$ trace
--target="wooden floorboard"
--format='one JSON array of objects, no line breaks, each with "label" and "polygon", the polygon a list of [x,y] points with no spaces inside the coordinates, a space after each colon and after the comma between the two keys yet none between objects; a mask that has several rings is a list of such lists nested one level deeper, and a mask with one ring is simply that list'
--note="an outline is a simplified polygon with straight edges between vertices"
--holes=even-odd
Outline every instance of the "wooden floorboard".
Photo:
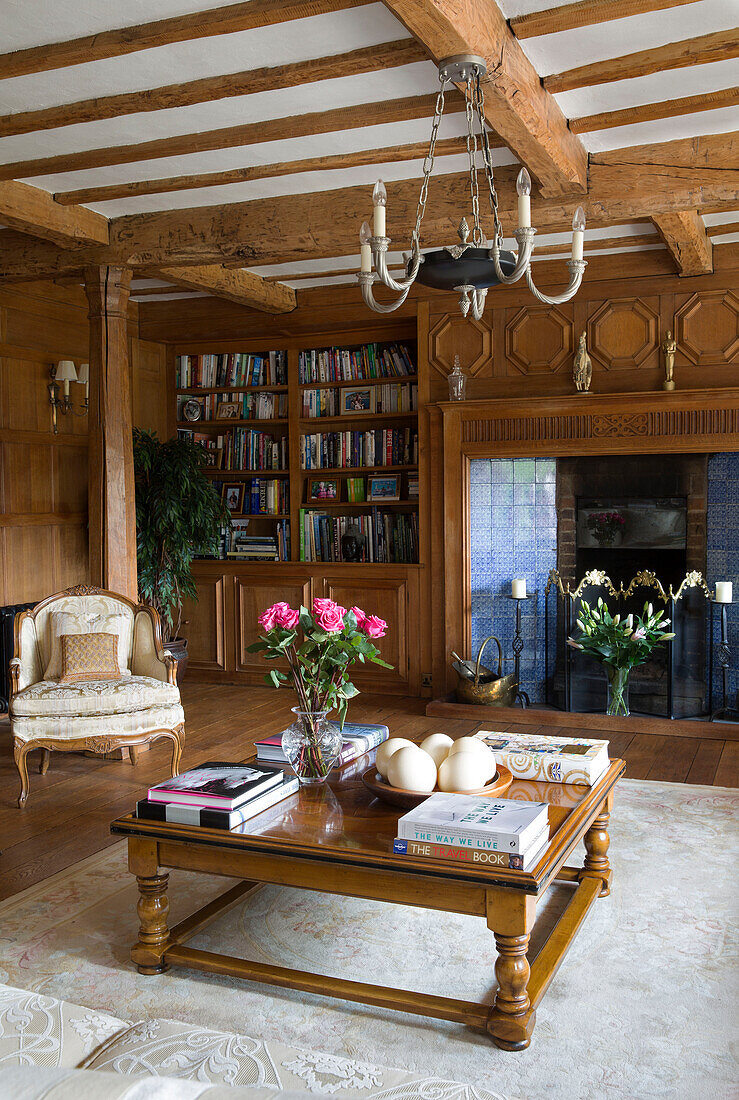
[{"label": "wooden floorboard", "polygon": [[[38,759],[31,755],[30,797],[24,810],[17,809],[18,777],[13,761],[7,718],[0,720],[0,899],[11,895],[116,842],[109,832],[109,821],[132,808],[150,786],[168,776],[169,748],[162,741],[141,755],[135,768],[125,761],[91,757],[80,754],[53,754],[47,776],[37,774]],[[187,731],[183,768],[210,759],[239,759],[249,755],[255,739],[283,728],[291,719],[292,696],[286,691],[184,682],[183,689]],[[610,732],[611,755],[627,760],[626,777],[643,779],[739,786],[739,743],[715,739],[657,736],[617,728]],[[438,730],[456,737],[484,728],[515,732],[535,732],[537,727],[503,716],[480,719],[426,717],[426,700],[364,695],[352,702],[351,718],[356,721],[385,721],[397,735],[413,737]],[[558,727],[554,722],[545,731],[552,734]],[[562,728],[561,733],[571,735],[577,731]]]}]

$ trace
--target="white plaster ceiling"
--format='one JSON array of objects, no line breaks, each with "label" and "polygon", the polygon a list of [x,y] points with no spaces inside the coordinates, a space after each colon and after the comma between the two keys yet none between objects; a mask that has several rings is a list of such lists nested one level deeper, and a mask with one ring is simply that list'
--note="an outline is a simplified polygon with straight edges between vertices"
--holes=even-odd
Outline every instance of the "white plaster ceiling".
[{"label": "white plaster ceiling", "polygon": [[[5,115],[203,78],[304,61],[409,37],[405,28],[380,2],[262,28],[169,45],[135,53],[0,81],[0,114]],[[0,139],[0,164],[131,144],[226,127],[435,92],[439,84],[432,62],[419,62],[374,73],[360,74],[250,95],[60,127]],[[428,141],[430,117],[258,144],[29,177],[27,181],[51,192],[239,168]],[[730,28],[737,24],[739,0],[699,0],[685,5],[520,41],[540,76]],[[105,0],[0,0],[1,51],[10,51],[226,5],[225,0],[129,0],[121,6]],[[420,160],[304,173],[87,204],[109,217],[148,211],[178,209],[367,185],[368,194],[377,176],[390,183],[389,219],[392,215],[392,182],[420,176]],[[739,58],[564,92],[555,97],[567,118],[574,118],[687,96],[697,96],[739,84]],[[738,109],[722,108],[580,134],[584,148],[592,152],[737,129]],[[354,256],[253,269],[283,277],[313,271],[355,269]],[[645,236],[654,228],[641,223],[586,232],[586,251],[598,255],[597,241],[614,237]],[[568,0],[499,0],[506,17],[560,6]],[[463,134],[464,116],[457,112],[443,119],[441,138]],[[465,171],[463,156],[437,157],[435,173]],[[538,244],[569,244],[569,233],[538,236]],[[493,151],[495,165],[516,163],[507,148]],[[705,224],[724,225],[739,215],[707,215]],[[735,234],[725,233],[713,237],[717,243]],[[536,197],[531,208],[536,223]],[[313,280],[299,280],[304,288]]]}]

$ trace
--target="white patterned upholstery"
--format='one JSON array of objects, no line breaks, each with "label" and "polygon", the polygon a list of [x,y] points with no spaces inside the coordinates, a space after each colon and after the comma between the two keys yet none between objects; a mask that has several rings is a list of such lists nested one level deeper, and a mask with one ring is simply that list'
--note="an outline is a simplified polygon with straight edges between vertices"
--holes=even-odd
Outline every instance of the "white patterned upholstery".
[{"label": "white patterned upholstery", "polygon": [[79,738],[90,738],[130,736],[134,737],[162,729],[173,729],[185,721],[183,708],[179,705],[159,707],[153,706],[138,710],[114,714],[58,717],[40,716],[11,716],[11,728],[14,739],[18,741],[32,741],[38,739],[63,741]]},{"label": "white patterned upholstery", "polygon": [[167,666],[160,661],[156,649],[153,618],[148,611],[140,610],[135,615],[133,635],[133,648],[131,662],[131,667],[134,675],[167,681]]},{"label": "white patterned upholstery", "polygon": [[61,636],[65,634],[102,633],[111,633],[118,636],[118,661],[122,676],[129,675],[133,645],[133,627],[134,613],[128,605],[109,596],[98,595],[66,597],[52,602],[49,607],[41,610],[36,617],[36,630],[42,657],[46,659],[43,679],[58,679],[61,674]]},{"label": "white patterned upholstery", "polygon": [[16,662],[19,669],[19,685],[21,689],[41,679],[43,675],[43,666],[37,641],[35,621],[30,615],[23,615],[21,619],[19,637],[20,656]]},{"label": "white patterned upholstery", "polygon": [[6,986],[0,986],[0,1067],[11,1065],[31,1065],[75,1067],[88,1055],[114,1034],[127,1028],[126,1022],[104,1013],[85,1008],[44,995]]},{"label": "white patterned upholstery", "polygon": [[177,686],[149,676],[132,676],[119,680],[91,680],[62,684],[55,680],[43,680],[31,685],[15,695],[10,703],[10,711],[13,716],[37,716],[64,718],[72,716],[103,715],[119,715],[154,707],[178,705],[180,698]]}]

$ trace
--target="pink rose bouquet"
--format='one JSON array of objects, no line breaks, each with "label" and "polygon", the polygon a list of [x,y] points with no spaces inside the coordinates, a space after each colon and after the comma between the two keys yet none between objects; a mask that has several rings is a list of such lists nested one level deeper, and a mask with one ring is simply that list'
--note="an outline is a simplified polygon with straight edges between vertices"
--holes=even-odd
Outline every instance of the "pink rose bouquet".
[{"label": "pink rose bouquet", "polygon": [[337,709],[342,727],[345,721],[349,700],[359,693],[348,677],[348,668],[356,662],[371,662],[386,668],[393,667],[382,660],[375,641],[385,636],[388,624],[376,615],[369,615],[356,606],[348,610],[329,598],[314,598],[311,611],[306,608],[294,609],[284,602],[276,603],[262,612],[258,619],[261,630],[260,639],[249,647],[250,651],[262,652],[267,661],[286,661],[287,672],[273,667],[264,679],[278,689],[282,683],[291,683],[297,694],[301,710],[307,713],[326,712]]}]

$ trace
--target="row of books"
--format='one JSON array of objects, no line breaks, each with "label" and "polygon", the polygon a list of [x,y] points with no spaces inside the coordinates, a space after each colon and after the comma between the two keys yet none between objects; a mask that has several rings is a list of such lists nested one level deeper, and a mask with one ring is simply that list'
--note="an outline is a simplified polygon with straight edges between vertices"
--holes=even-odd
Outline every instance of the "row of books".
[{"label": "row of books", "polygon": [[[240,514],[252,516],[285,514],[289,511],[289,483],[287,478],[255,478],[244,481],[244,493]],[[214,481],[214,486],[220,493],[223,488],[222,482]],[[238,514],[240,510],[231,508],[232,515]]]},{"label": "row of books", "polygon": [[342,553],[341,540],[351,525],[365,537],[364,547],[360,561],[373,563],[416,563],[418,559],[418,515],[414,513],[389,513],[373,509],[373,513],[345,516],[301,509],[300,516],[300,561],[340,562],[345,560]]},{"label": "row of books", "polygon": [[218,394],[209,394],[203,397],[194,397],[180,394],[177,399],[177,421],[192,420],[192,416],[186,418],[184,414],[185,405],[197,401],[201,409],[200,419],[208,421],[231,419],[241,420],[258,419],[287,418],[288,413],[287,393],[259,392],[250,393],[237,392]]},{"label": "row of books", "polygon": [[410,350],[405,344],[391,343],[383,345],[371,343],[352,349],[335,347],[301,351],[299,357],[299,379],[301,383],[347,381],[377,378],[389,378],[416,375],[416,368]]},{"label": "row of books", "polygon": [[273,530],[267,535],[257,535],[249,533],[250,520],[233,519],[229,525],[222,528],[220,533],[219,556],[222,559],[230,558],[234,559],[251,560],[290,561],[290,552],[289,520],[285,519],[278,520]]},{"label": "row of books", "polygon": [[398,413],[411,412],[417,410],[417,386],[413,384],[386,383],[380,386],[362,388],[335,388],[325,387],[303,390],[301,416],[305,418],[311,418],[368,413]]},{"label": "row of books", "polygon": [[193,438],[202,444],[208,452],[210,467],[225,470],[238,470],[285,471],[288,465],[288,439],[284,436],[276,437],[272,434],[251,428],[239,427],[227,431],[215,437],[194,433]]},{"label": "row of books", "polygon": [[283,350],[273,350],[259,355],[244,353],[181,355],[176,358],[176,385],[177,389],[196,388],[216,388],[234,386],[287,385],[287,353]]},{"label": "row of books", "polygon": [[[342,749],[335,766],[342,767],[354,761],[366,753],[376,748],[390,737],[387,725],[377,724],[360,724],[346,722],[342,730],[343,740]],[[265,763],[284,764],[288,762],[281,745],[282,733],[256,741],[257,761]]]},{"label": "row of books", "polygon": [[399,819],[393,852],[400,855],[472,863],[486,868],[498,867],[528,871],[538,863],[548,843],[550,830],[547,803],[507,799],[494,800],[466,794],[435,793]]},{"label": "row of books", "polygon": [[257,766],[214,761],[209,761],[180,775],[149,789],[147,798],[137,802],[136,817],[144,819],[179,823],[219,829],[233,829],[297,791],[300,784],[296,776],[281,769],[262,765]]},{"label": "row of books", "polygon": [[300,454],[301,468],[305,470],[325,468],[402,465],[416,464],[418,460],[418,435],[415,427],[387,428],[364,431],[327,432],[302,435],[300,443]]}]

